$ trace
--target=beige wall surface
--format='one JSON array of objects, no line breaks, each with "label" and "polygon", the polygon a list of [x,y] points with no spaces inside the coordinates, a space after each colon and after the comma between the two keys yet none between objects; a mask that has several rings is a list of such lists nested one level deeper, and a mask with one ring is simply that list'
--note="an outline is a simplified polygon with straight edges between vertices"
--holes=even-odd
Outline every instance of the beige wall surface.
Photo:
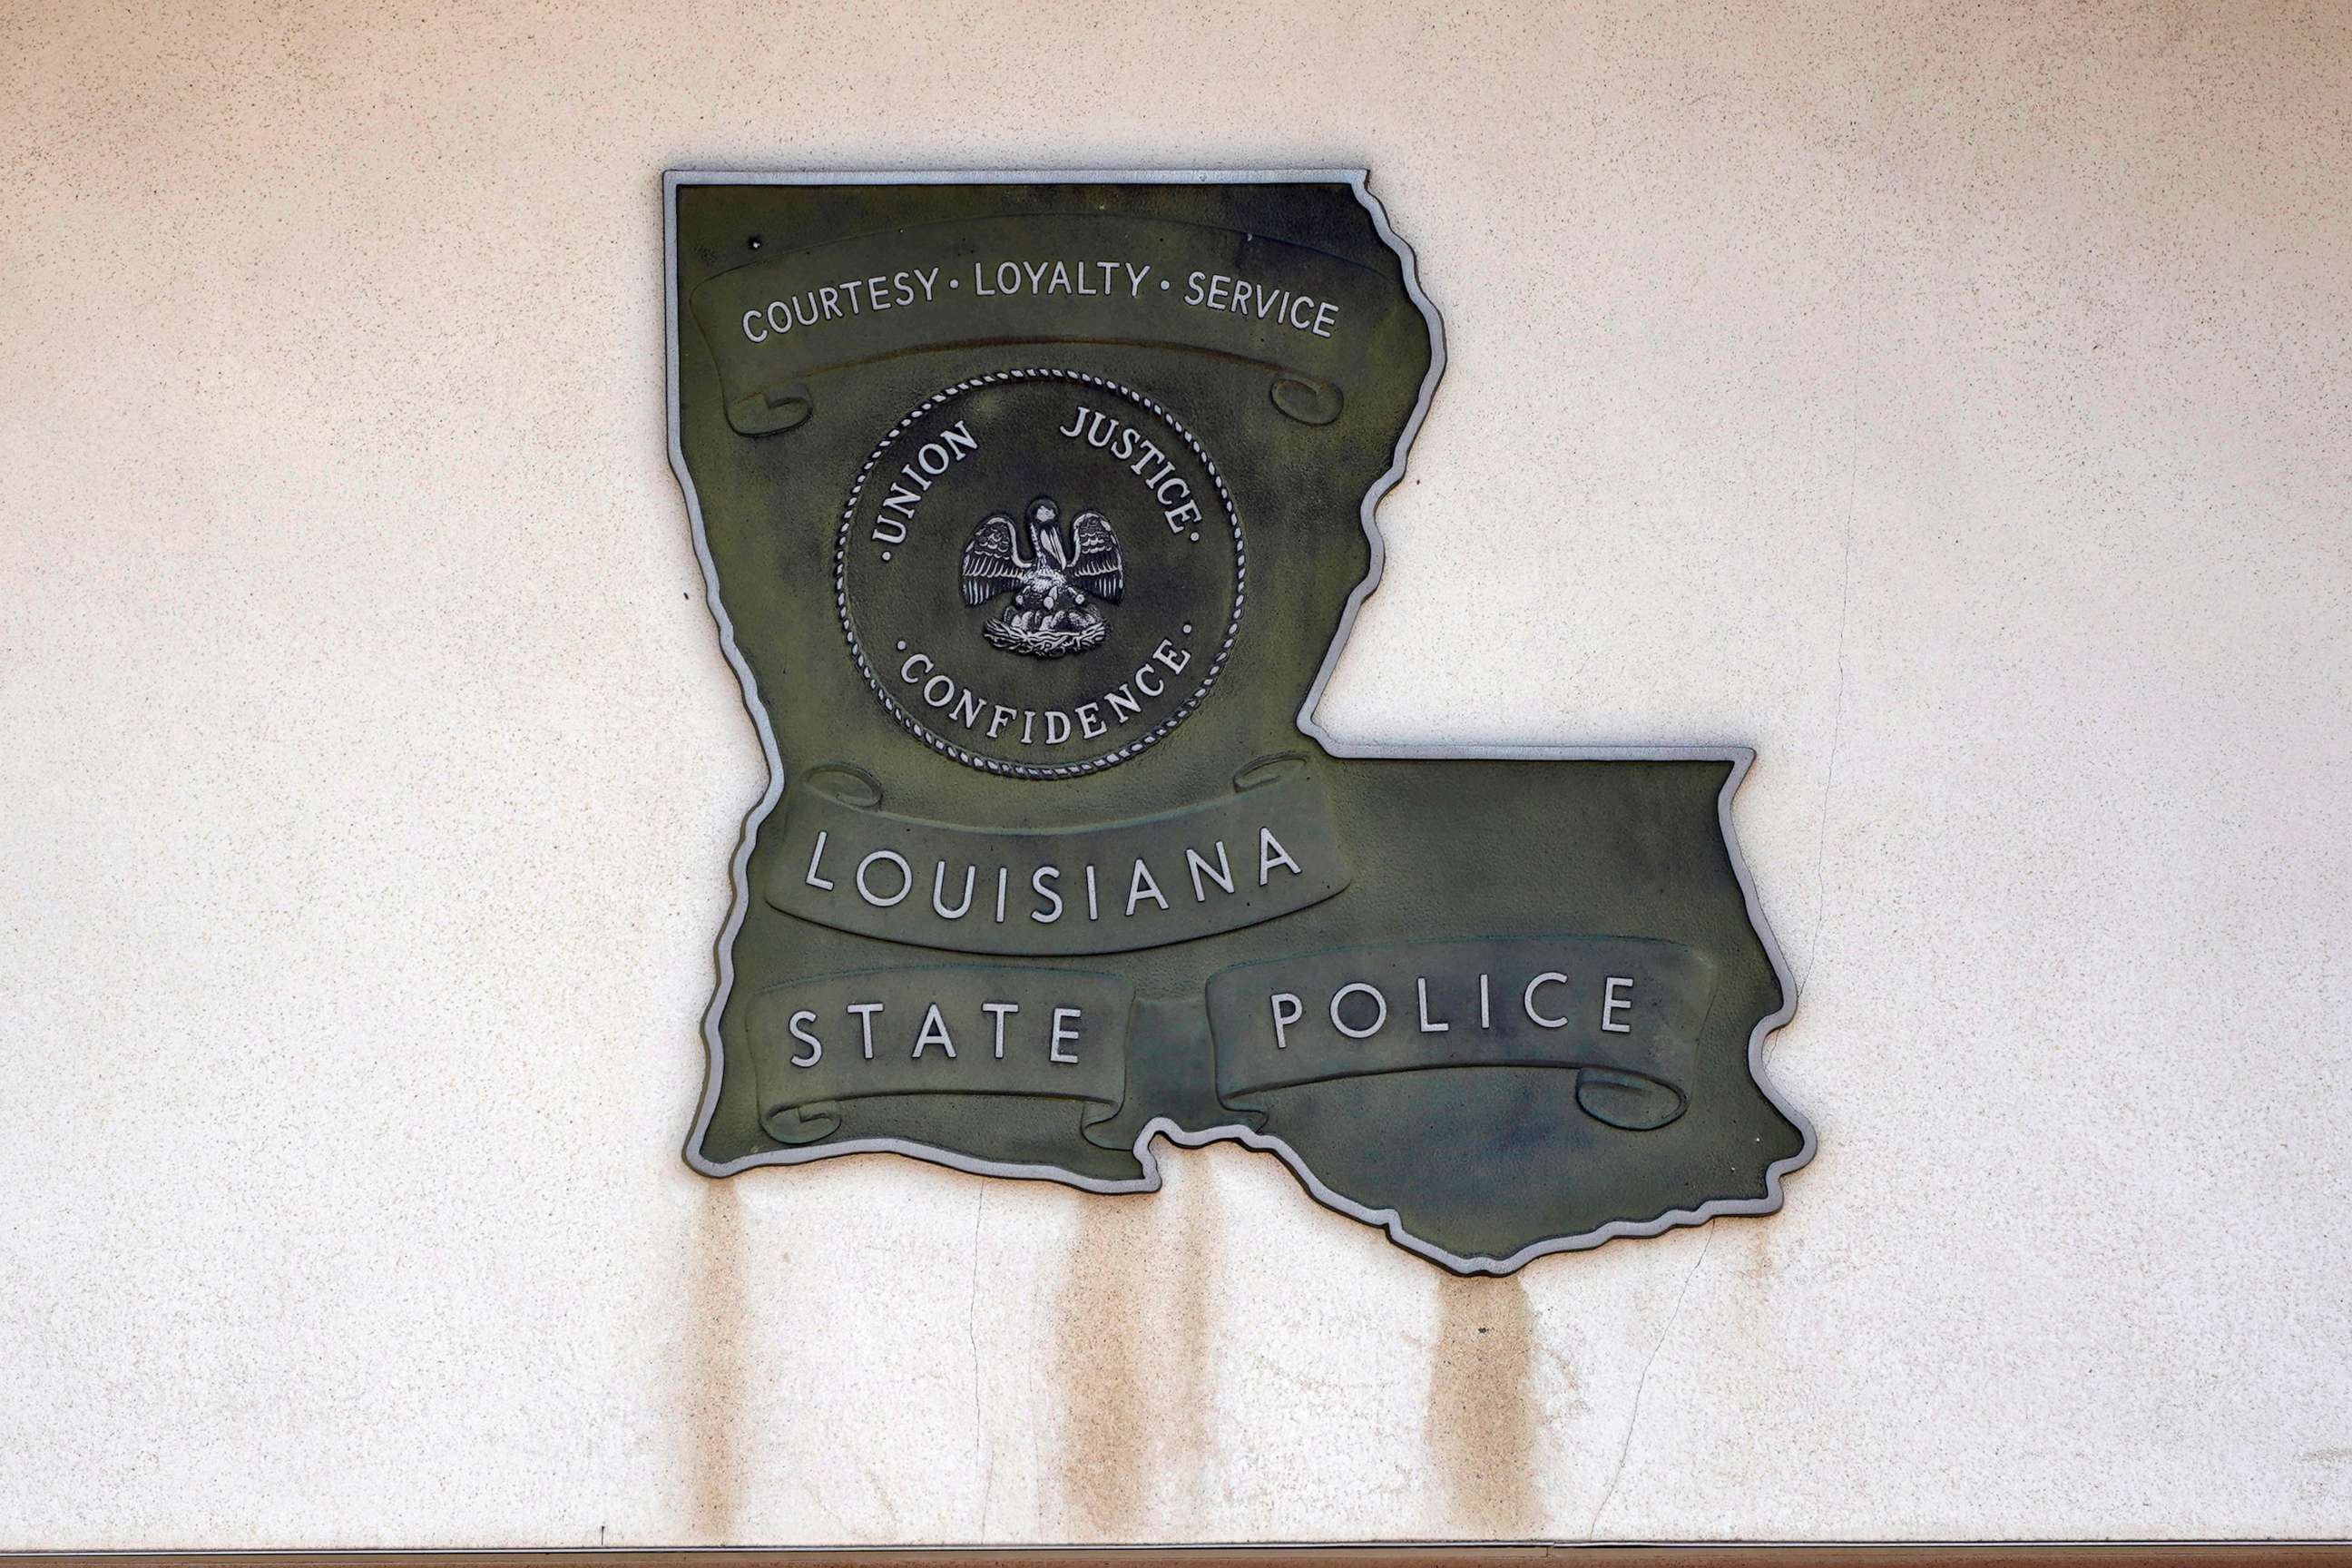
[{"label": "beige wall surface", "polygon": [[[0,31],[0,1548],[1467,1536],[2336,1535],[2352,1518],[2352,11],[2339,5],[1357,5],[5,4]],[[1822,1140],[1784,1209],[1458,1281],[1310,1201],[1269,1156],[1166,1150],[1167,1191],[1115,1200],[874,1157],[707,1182],[681,1163],[731,847],[763,771],[709,616],[663,430],[662,168],[1365,164],[1449,325],[1451,369],[1384,521],[1391,555],[1321,715],[1366,741],[1753,743],[1737,825],[1803,998],[1768,1060]]]}]

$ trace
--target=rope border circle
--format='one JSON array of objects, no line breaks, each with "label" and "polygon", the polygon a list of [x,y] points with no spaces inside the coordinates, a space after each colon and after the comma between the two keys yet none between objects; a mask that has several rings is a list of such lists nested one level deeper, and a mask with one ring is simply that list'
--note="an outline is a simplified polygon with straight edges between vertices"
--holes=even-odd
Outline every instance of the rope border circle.
[{"label": "rope border circle", "polygon": [[[837,616],[856,662],[869,689],[903,727],[931,749],[975,769],[1003,776],[1038,779],[1072,778],[1101,771],[1133,757],[1162,739],[1201,704],[1224,666],[1235,644],[1245,602],[1246,559],[1242,523],[1221,470],[1181,421],[1160,403],[1122,384],[1086,372],[1057,367],[1032,366],[991,373],[957,382],[925,399],[893,426],[866,459],[852,485],[835,538],[835,577]],[[1050,766],[1009,762],[971,752],[930,731],[895,700],[872,668],[852,622],[846,591],[846,551],[859,500],[868,478],[892,445],[929,411],[971,390],[994,384],[1034,380],[1070,381],[1114,394],[1150,411],[1174,430],[1206,469],[1230,525],[1235,550],[1233,611],[1223,640],[1196,689],[1150,732],[1112,752],[1083,762]]]}]

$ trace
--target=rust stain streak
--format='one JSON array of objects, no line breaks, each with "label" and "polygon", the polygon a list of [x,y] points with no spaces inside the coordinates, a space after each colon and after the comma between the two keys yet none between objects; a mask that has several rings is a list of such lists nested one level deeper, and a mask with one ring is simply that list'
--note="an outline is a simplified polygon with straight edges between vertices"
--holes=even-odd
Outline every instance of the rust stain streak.
[{"label": "rust stain streak", "polygon": [[732,1181],[698,1181],[699,1195],[688,1278],[694,1284],[685,1294],[690,1360],[694,1368],[684,1429],[688,1446],[691,1528],[699,1544],[724,1545],[735,1542],[741,1516],[745,1458],[742,1449],[743,1396],[749,1363],[748,1331],[743,1321],[745,1226],[740,1195]]},{"label": "rust stain streak", "polygon": [[1432,1358],[1424,1436],[1446,1499],[1450,1529],[1466,1537],[1529,1537],[1541,1533],[1544,1516],[1536,1469],[1539,1414],[1534,1396],[1533,1375],[1538,1347],[1534,1312],[1520,1278],[1445,1278],[1439,1282],[1439,1330]]},{"label": "rust stain streak", "polygon": [[1221,1221],[1209,1154],[1188,1161],[1181,1179],[1171,1183],[1178,1233],[1176,1256],[1166,1260],[1161,1273],[1171,1277],[1171,1321],[1166,1338],[1171,1349],[1174,1397],[1159,1416],[1166,1451],[1162,1456],[1162,1473],[1181,1479],[1189,1510],[1196,1513],[1213,1501],[1218,1458],[1214,1411],[1217,1364],[1215,1282],[1219,1270]]},{"label": "rust stain streak", "polygon": [[1166,1189],[1152,1202],[1090,1195],[1077,1200],[1076,1230],[1056,1305],[1055,1388],[1060,1402],[1057,1449],[1058,1532],[1072,1540],[1117,1541],[1155,1537],[1183,1529],[1216,1500],[1218,1456],[1215,1405],[1219,1351],[1216,1286],[1222,1221],[1208,1162],[1194,1158],[1171,1169]]},{"label": "rust stain streak", "polygon": [[1154,1462],[1150,1425],[1154,1403],[1144,1383],[1150,1372],[1144,1299],[1152,1283],[1148,1248],[1152,1205],[1088,1194],[1073,1197],[1077,1219],[1056,1305],[1055,1385],[1060,1401],[1056,1482],[1061,1516],[1056,1531],[1072,1540],[1118,1541],[1140,1534],[1150,1510]]}]

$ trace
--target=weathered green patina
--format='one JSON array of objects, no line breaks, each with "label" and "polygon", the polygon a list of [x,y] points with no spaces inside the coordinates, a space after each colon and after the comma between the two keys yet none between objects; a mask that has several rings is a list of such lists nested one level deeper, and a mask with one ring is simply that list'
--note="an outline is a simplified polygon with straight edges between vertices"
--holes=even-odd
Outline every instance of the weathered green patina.
[{"label": "weathered green patina", "polygon": [[1318,1198],[1458,1271],[1506,1272],[1538,1254],[1779,1205],[1780,1176],[1811,1155],[1811,1131],[1765,1085],[1755,1056],[1793,1002],[1730,839],[1728,800],[1749,758],[1741,748],[1434,751],[1344,745],[1313,725],[1312,704],[1379,563],[1370,509],[1399,473],[1444,362],[1439,321],[1359,174],[671,176],[672,436],[721,627],[774,773],[746,826],[708,1036],[709,1073],[687,1157],[707,1174],[882,1151],[1116,1194],[1158,1185],[1154,1141],[1234,1140],[1284,1157]]}]

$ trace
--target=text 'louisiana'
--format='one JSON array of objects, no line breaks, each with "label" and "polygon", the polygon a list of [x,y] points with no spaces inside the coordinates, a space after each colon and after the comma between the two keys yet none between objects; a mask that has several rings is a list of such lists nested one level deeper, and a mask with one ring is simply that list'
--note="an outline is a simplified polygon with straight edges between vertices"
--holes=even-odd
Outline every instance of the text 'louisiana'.
[{"label": "text 'louisiana'", "polygon": [[[929,879],[932,913],[945,921],[980,920],[1000,924],[1023,915],[1038,925],[1054,925],[1081,907],[1087,921],[1135,919],[1139,914],[1171,911],[1171,895],[1200,904],[1248,895],[1251,869],[1246,857],[1237,875],[1223,838],[1217,838],[1206,849],[1185,845],[1181,864],[1169,855],[1157,873],[1144,856],[1132,856],[1130,865],[1094,863],[982,866],[967,861],[951,868],[947,859],[934,859]],[[816,832],[803,879],[805,887],[839,897],[852,896],[839,886],[844,874],[856,898],[877,910],[902,904],[920,886],[920,874],[906,856],[887,847],[871,849],[857,858],[853,870],[829,854],[829,833]],[[1293,879],[1306,872],[1269,826],[1259,826],[1255,849],[1255,889],[1267,889],[1278,872]],[[1030,907],[1013,908],[1016,896]]]}]

